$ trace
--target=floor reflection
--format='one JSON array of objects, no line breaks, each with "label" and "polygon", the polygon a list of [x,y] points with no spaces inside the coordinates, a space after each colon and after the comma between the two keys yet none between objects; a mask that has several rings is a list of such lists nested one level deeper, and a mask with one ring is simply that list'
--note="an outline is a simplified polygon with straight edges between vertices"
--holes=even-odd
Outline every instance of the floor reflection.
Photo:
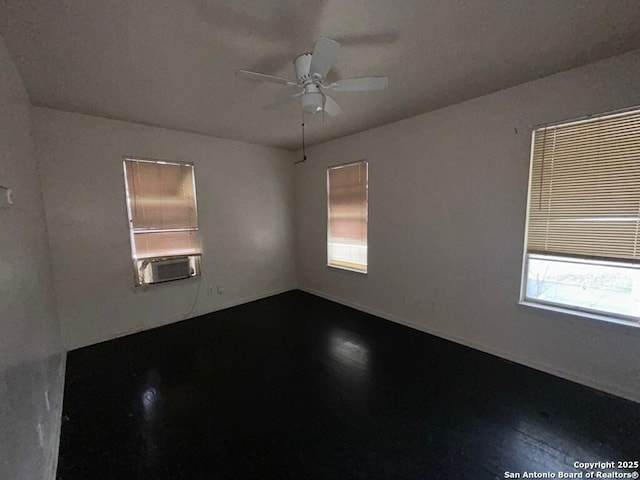
[{"label": "floor reflection", "polygon": [[158,413],[159,405],[163,399],[159,389],[162,379],[158,371],[154,369],[147,373],[147,378],[141,396],[141,401],[143,409],[144,418],[147,423],[152,423],[155,419]]},{"label": "floor reflection", "polygon": [[145,414],[145,419],[150,420],[154,413],[154,408],[160,394],[159,394],[158,390],[153,387],[151,387],[143,392],[142,397],[142,402]]},{"label": "floor reflection", "polygon": [[330,351],[334,359],[349,368],[361,372],[368,370],[369,358],[369,351],[367,346],[362,340],[351,337],[349,339],[349,332],[342,330],[333,330],[330,336]]},{"label": "floor reflection", "polygon": [[339,328],[334,328],[328,334],[328,352],[329,366],[333,380],[333,395],[343,401],[361,407],[369,401],[372,352],[367,342],[352,332]]},{"label": "floor reflection", "polygon": [[147,372],[147,378],[141,396],[141,400],[144,420],[140,431],[143,444],[143,448],[140,457],[140,461],[148,470],[155,467],[161,455],[162,429],[162,422],[161,422],[163,398],[160,389],[162,378],[156,369]]},{"label": "floor reflection", "polygon": [[354,336],[351,332],[341,329],[332,329],[329,335],[329,353],[333,360],[357,377],[367,373],[369,366],[370,354],[368,345],[361,339]]}]

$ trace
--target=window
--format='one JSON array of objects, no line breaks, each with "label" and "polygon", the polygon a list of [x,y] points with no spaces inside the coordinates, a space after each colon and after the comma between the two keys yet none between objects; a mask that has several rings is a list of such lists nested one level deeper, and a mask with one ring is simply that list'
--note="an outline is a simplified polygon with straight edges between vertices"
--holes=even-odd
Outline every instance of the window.
[{"label": "window", "polygon": [[536,129],[533,133],[522,301],[582,311],[599,316],[638,323],[640,314],[640,109]]},{"label": "window", "polygon": [[124,164],[126,195],[130,233],[132,258],[134,263],[136,285],[176,279],[199,275],[201,253],[197,217],[194,172],[193,164],[145,160],[125,158]]},{"label": "window", "polygon": [[350,270],[362,273],[367,273],[367,238],[368,194],[368,165],[366,160],[354,163],[327,168],[328,215],[327,240],[327,258],[328,266]]}]

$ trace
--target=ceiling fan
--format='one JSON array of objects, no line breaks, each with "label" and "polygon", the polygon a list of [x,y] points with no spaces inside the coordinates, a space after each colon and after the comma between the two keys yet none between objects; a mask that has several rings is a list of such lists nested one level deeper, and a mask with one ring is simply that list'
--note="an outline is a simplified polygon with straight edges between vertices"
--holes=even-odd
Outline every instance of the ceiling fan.
[{"label": "ceiling fan", "polygon": [[299,89],[297,93],[285,96],[264,107],[267,111],[286,104],[299,97],[303,112],[312,113],[324,112],[335,117],[344,111],[327,92],[332,90],[337,91],[369,91],[385,89],[389,83],[389,78],[385,76],[364,77],[343,79],[330,83],[326,83],[327,74],[336,63],[340,44],[332,39],[322,37],[316,42],[313,52],[299,55],[293,62],[297,81],[292,81],[282,78],[244,70],[237,71],[236,75],[241,78],[251,80],[272,83]]}]

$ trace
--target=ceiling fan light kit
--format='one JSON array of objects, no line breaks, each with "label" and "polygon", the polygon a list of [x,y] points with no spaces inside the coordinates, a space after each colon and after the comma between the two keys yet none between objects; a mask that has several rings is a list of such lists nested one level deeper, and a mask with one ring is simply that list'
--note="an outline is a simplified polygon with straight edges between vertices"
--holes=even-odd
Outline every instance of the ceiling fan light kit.
[{"label": "ceiling fan light kit", "polygon": [[303,112],[312,114],[324,112],[331,116],[336,116],[342,113],[342,109],[332,97],[327,94],[328,90],[343,91],[363,91],[382,90],[388,86],[389,80],[387,76],[354,78],[339,80],[330,84],[325,83],[327,74],[336,63],[340,44],[332,39],[322,37],[316,42],[313,53],[305,53],[295,58],[293,63],[297,81],[295,82],[282,78],[243,70],[236,72],[238,77],[251,80],[277,84],[298,89],[296,93],[283,97],[264,107],[267,111],[286,104],[298,97]]},{"label": "ceiling fan light kit", "polygon": [[319,91],[319,87],[315,85],[311,84],[306,86],[305,85],[304,94],[300,98],[300,103],[302,108],[305,113],[318,113],[322,111],[324,107],[324,98],[323,94]]}]

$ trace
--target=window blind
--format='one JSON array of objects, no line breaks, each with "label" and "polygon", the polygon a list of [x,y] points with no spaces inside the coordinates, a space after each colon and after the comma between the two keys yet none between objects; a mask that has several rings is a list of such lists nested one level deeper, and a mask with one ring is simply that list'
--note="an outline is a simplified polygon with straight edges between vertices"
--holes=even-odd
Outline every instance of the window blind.
[{"label": "window blind", "polygon": [[363,271],[367,270],[367,197],[368,193],[367,184],[367,161],[362,161],[346,165],[328,168],[328,265],[343,267]]},{"label": "window blind", "polygon": [[554,254],[640,262],[639,230],[640,224],[640,111],[636,110],[587,120],[542,128],[534,131],[532,151],[527,242],[527,252],[532,253]]},{"label": "window blind", "polygon": [[132,246],[134,257],[138,259],[182,255],[200,254],[200,243],[198,229],[193,165],[132,159],[126,159],[124,163],[127,183],[127,197],[132,235]]}]

